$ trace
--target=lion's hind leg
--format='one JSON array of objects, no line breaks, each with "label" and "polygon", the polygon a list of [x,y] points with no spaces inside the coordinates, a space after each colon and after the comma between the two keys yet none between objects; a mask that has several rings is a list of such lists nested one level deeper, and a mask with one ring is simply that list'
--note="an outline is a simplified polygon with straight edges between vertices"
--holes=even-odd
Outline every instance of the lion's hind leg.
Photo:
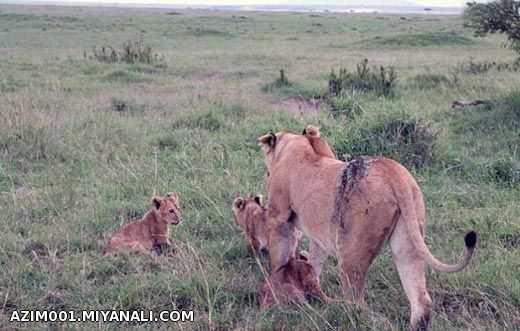
[{"label": "lion's hind leg", "polygon": [[402,284],[411,306],[411,314],[410,325],[412,330],[426,330],[429,322],[429,311],[432,301],[427,291],[425,277],[425,262],[417,253],[413,244],[408,238],[405,221],[400,218],[390,239],[390,244],[395,264]]}]

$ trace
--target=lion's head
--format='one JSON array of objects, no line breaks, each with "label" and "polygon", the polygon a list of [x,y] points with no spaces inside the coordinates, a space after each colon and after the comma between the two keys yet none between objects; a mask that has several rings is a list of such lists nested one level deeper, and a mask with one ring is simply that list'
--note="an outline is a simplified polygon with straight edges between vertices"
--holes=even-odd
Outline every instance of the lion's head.
[{"label": "lion's head", "polygon": [[301,134],[289,131],[282,131],[275,133],[271,132],[262,136],[257,140],[262,149],[265,161],[268,171],[270,171],[275,164],[284,155],[279,155],[278,151],[282,150],[284,145],[297,144],[306,149],[310,155],[314,154],[321,157],[336,158],[330,146],[325,141],[320,138],[320,133],[318,128],[312,125],[308,125]]},{"label": "lion's head", "polygon": [[166,197],[161,197],[157,196],[153,198],[151,202],[153,211],[156,217],[157,221],[173,225],[178,225],[182,221],[182,217],[179,205],[179,197],[177,193],[169,192]]}]

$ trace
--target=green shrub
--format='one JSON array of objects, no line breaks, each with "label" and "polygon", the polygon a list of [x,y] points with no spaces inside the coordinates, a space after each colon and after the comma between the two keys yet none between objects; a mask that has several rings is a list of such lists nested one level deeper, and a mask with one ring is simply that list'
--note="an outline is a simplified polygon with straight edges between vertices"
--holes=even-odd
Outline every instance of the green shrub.
[{"label": "green shrub", "polygon": [[134,40],[128,40],[123,43],[121,50],[118,50],[109,45],[104,45],[99,48],[93,46],[92,55],[89,56],[84,50],[84,57],[97,60],[97,61],[107,63],[123,62],[128,64],[141,63],[149,64],[159,62],[163,62],[164,57],[152,52],[152,47],[144,42],[144,38],[142,36],[138,39]]},{"label": "green shrub", "polygon": [[293,85],[288,79],[286,76],[284,69],[280,69],[279,74],[279,75],[275,81],[271,83],[265,85],[262,89],[264,92],[270,92],[276,89],[287,88],[285,87],[290,87]]},{"label": "green shrub", "polygon": [[347,159],[357,156],[364,155],[380,155],[392,158],[408,166],[419,168],[424,167],[434,162],[436,157],[437,138],[438,134],[432,127],[420,120],[405,113],[390,113],[380,116],[377,120],[371,119],[354,123],[352,127],[347,130],[343,130],[342,138],[336,141],[333,147],[336,151],[337,155],[343,156]]},{"label": "green shrub", "polygon": [[517,159],[516,161],[511,157],[498,157],[490,163],[489,170],[490,176],[493,181],[507,185],[514,186],[520,184],[520,164]]},{"label": "green shrub", "polygon": [[365,59],[357,65],[357,69],[355,73],[350,73],[344,68],[340,68],[339,75],[336,75],[332,69],[328,84],[329,94],[333,96],[338,96],[347,91],[353,91],[368,92],[372,91],[378,94],[387,97],[392,97],[396,94],[394,90],[397,83],[397,74],[393,67],[384,68],[384,66],[369,68],[368,63],[368,59]]}]

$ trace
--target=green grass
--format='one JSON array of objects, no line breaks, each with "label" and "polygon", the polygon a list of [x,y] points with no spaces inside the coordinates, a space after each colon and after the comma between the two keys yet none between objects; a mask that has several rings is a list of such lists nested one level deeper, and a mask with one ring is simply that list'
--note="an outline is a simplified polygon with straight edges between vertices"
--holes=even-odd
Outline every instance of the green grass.
[{"label": "green grass", "polygon": [[[196,322],[179,325],[184,329],[286,329],[399,330],[407,328],[410,309],[387,248],[375,262],[367,282],[365,311],[357,311],[338,303],[327,305],[314,301],[302,309],[291,306],[260,313],[257,292],[264,279],[261,270],[269,265],[265,259],[259,262],[247,253],[241,231],[235,226],[230,206],[234,196],[265,192],[266,171],[256,138],[269,131],[292,130],[300,132],[308,123],[316,124],[340,158],[379,153],[394,157],[410,168],[423,190],[427,208],[426,242],[434,254],[445,262],[455,261],[462,247],[463,233],[473,227],[480,235],[477,253],[471,265],[459,274],[443,274],[427,269],[428,289],[434,301],[431,330],[515,330],[520,322],[520,222],[519,153],[520,139],[519,92],[520,76],[513,69],[514,54],[500,45],[505,41],[498,36],[474,40],[456,16],[392,15],[367,14],[243,13],[190,10],[179,11],[17,6],[2,5],[0,16],[0,205],[0,329],[59,328],[142,329],[175,327],[171,324],[76,324],[72,325],[12,324],[7,320],[14,309],[194,309]],[[106,238],[128,219],[144,214],[152,195],[178,191],[185,221],[170,233],[177,255],[150,257],[134,254],[106,257],[101,255]],[[292,109],[279,105],[280,97],[295,96],[306,98],[325,95],[331,69],[342,67],[352,72],[365,57],[375,66],[393,66],[399,76],[394,99],[361,92],[342,96],[315,109]],[[98,45],[121,46],[124,41],[140,37],[165,59],[155,64],[101,63],[83,56]],[[320,280],[326,292],[342,299],[335,259],[331,257]],[[462,111],[451,109],[452,100],[503,99],[494,106],[468,108]],[[472,63],[486,63],[498,60],[512,65],[476,73],[459,69]],[[279,75],[282,67],[292,85],[266,89]],[[424,126],[432,130],[434,136],[422,135]]]}]

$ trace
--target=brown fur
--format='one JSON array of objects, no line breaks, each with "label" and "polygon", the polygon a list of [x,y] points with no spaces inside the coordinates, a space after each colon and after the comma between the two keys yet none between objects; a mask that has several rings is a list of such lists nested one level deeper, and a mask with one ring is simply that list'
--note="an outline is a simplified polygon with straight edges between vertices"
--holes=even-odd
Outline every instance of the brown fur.
[{"label": "brown fur", "polygon": [[165,197],[154,197],[151,202],[151,207],[147,213],[141,218],[130,222],[121,227],[109,240],[104,253],[113,253],[125,250],[131,250],[145,252],[149,252],[153,249],[162,249],[170,246],[169,233],[170,226],[177,225],[182,221],[179,205],[177,193],[170,193]]},{"label": "brown fur", "polygon": [[[466,236],[466,250],[462,261],[454,265],[446,265],[435,258],[424,243],[425,209],[421,190],[412,176],[403,166],[388,158],[361,158],[347,164],[331,158],[330,154],[324,155],[322,147],[316,149],[306,130],[304,135],[291,132],[272,133],[259,138],[268,172],[268,190],[270,198],[268,209],[268,225],[275,228],[292,223],[311,239],[309,262],[318,276],[328,255],[336,254],[340,263],[343,291],[348,301],[363,307],[365,282],[370,265],[389,239],[395,263],[402,283],[411,305],[411,325],[413,329],[427,328],[431,301],[426,288],[424,269],[425,262],[441,272],[457,272],[469,264],[476,242],[476,234],[470,231]],[[271,267],[275,270],[289,261],[289,248],[286,240],[275,232],[269,239]],[[320,139],[317,130],[312,130],[313,139]]]},{"label": "brown fur", "polygon": [[[263,250],[268,251],[268,246],[269,230],[267,224],[267,211],[262,205],[262,197],[258,195],[254,197],[238,197],[234,199],[232,208],[237,225],[243,230],[245,235],[248,249],[253,253],[258,254]],[[282,226],[279,231],[284,238],[290,238],[291,256],[296,256],[298,253],[299,242],[301,238],[301,232],[291,226]]]},{"label": "brown fur", "polygon": [[260,292],[260,307],[262,310],[270,308],[278,304],[284,304],[288,302],[292,302],[301,306],[305,301],[304,293],[308,293],[318,298],[324,302],[329,302],[333,300],[325,294],[320,287],[318,278],[311,265],[303,260],[291,257],[288,263],[281,267],[278,271],[271,275],[261,287]]}]

